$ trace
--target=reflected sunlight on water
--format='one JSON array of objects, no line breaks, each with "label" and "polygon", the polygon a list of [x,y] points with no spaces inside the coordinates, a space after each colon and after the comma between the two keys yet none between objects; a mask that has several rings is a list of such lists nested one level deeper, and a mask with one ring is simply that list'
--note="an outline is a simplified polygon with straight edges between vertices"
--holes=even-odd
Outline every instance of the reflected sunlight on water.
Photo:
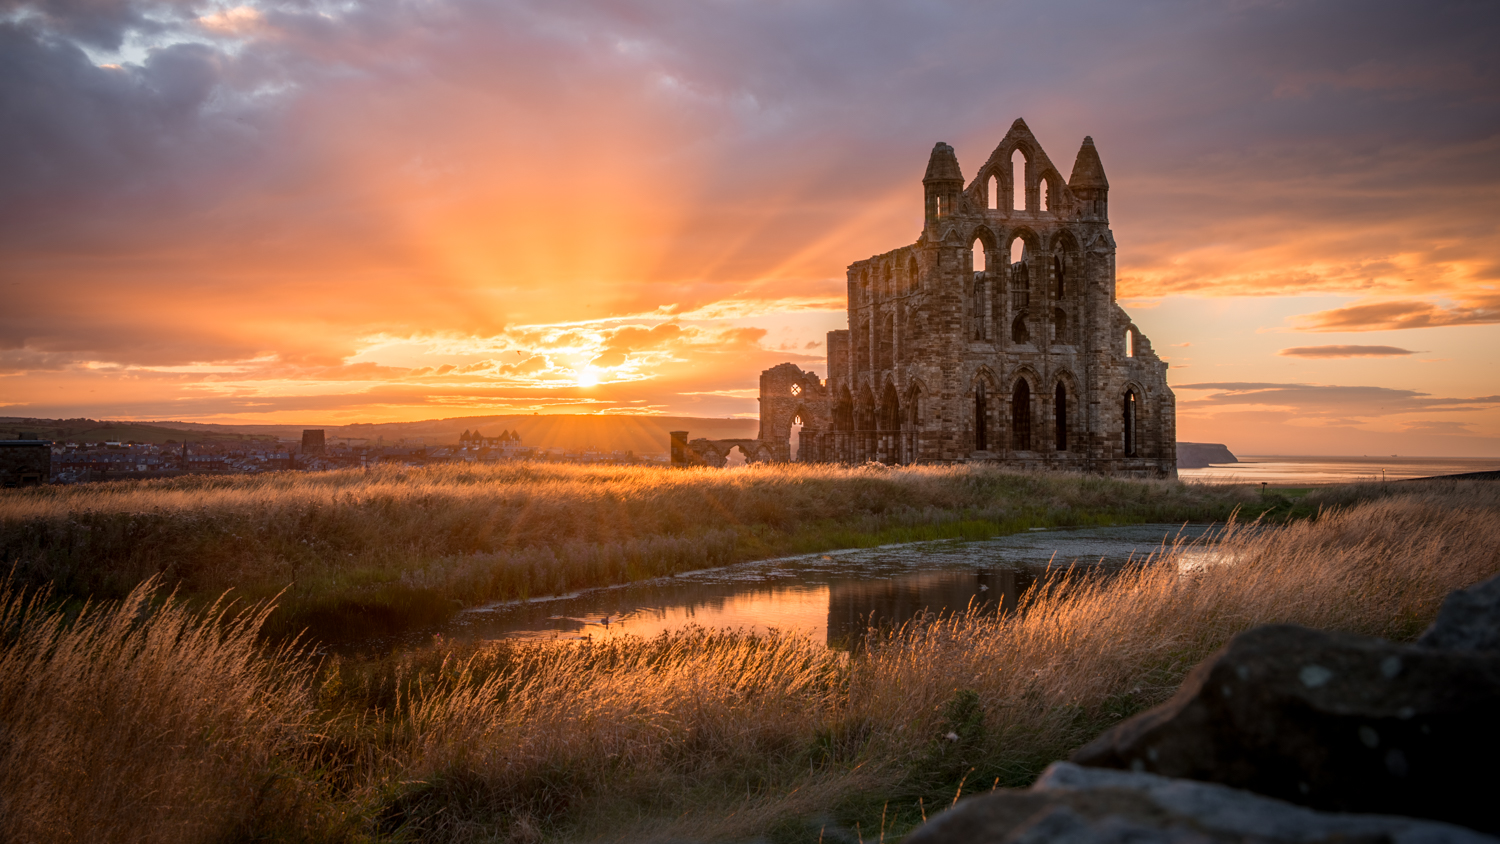
[{"label": "reflected sunlight on water", "polygon": [[1377,457],[1244,456],[1239,463],[1217,465],[1201,469],[1179,469],[1180,479],[1214,482],[1259,484],[1264,483],[1286,486],[1397,480],[1495,470],[1500,469],[1500,458],[1443,458]]},{"label": "reflected sunlight on water", "polygon": [[[1014,611],[1022,594],[1039,577],[1077,565],[1105,571],[1161,551],[1176,541],[1192,541],[1213,530],[1212,525],[1154,525],[1037,531],[973,542],[941,541],[832,552],[742,564],[548,599],[490,605],[467,611],[441,632],[446,637],[465,639],[560,640],[600,641],[623,636],[648,637],[694,625],[706,628],[766,632],[772,629],[801,632],[832,647],[844,647],[872,626],[897,626],[925,613],[949,613],[975,606]],[[1190,555],[1212,554],[1211,549],[1193,550]]]},{"label": "reflected sunlight on water", "polygon": [[829,586],[791,586],[765,589],[753,589],[693,603],[662,606],[645,606],[607,614],[603,611],[587,613],[579,617],[552,615],[544,619],[551,626],[511,631],[506,638],[533,640],[587,637],[594,640],[604,640],[626,635],[648,637],[694,625],[724,629],[743,629],[763,633],[775,629],[811,633],[817,640],[826,636]]}]

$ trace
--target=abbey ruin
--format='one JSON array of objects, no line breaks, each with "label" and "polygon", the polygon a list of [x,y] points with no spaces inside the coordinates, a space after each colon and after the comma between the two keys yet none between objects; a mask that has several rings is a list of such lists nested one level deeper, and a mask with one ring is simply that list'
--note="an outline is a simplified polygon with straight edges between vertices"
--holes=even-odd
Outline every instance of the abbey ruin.
[{"label": "abbey ruin", "polygon": [[1119,475],[1175,477],[1175,399],[1165,380],[1167,367],[1116,301],[1115,243],[1108,224],[1108,183],[1092,138],[1085,138],[1066,182],[1021,119],[1016,121],[967,186],[952,146],[936,144],[924,175],[925,226],[915,243],[851,264],[848,269],[848,329],[828,332],[826,381],[790,362],[768,369],[760,377],[760,438],[748,441],[672,440],[674,463],[723,465],[735,446],[750,460],[901,464],[991,461],[1017,467],[1066,469]]}]

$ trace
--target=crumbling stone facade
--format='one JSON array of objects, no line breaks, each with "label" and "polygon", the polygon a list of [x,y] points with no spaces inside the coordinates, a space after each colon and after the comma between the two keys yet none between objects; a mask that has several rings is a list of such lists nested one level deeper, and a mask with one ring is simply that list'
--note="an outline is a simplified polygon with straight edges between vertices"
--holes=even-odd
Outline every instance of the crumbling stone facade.
[{"label": "crumbling stone facade", "polygon": [[760,440],[767,443],[778,461],[828,462],[836,458],[825,450],[832,428],[826,384],[815,373],[804,371],[793,363],[783,363],[763,372],[760,379]]},{"label": "crumbling stone facade", "polygon": [[1018,119],[966,187],[953,147],[941,142],[933,148],[923,180],[926,224],[915,243],[854,263],[848,269],[848,329],[828,333],[829,376],[826,382],[788,362],[761,374],[761,438],[773,460],[903,464],[984,461],[1134,476],[1175,477],[1175,398],[1166,381],[1166,364],[1116,301],[1115,242],[1108,223],[1108,182],[1092,138],[1085,138],[1066,182],[1023,121]]}]

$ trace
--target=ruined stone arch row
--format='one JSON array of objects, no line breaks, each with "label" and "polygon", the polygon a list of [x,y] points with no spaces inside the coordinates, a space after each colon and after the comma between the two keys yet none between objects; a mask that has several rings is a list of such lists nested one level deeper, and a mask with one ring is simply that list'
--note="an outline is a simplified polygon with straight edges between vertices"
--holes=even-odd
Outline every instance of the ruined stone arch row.
[{"label": "ruined stone arch row", "polygon": [[987,367],[981,367],[973,377],[969,395],[975,406],[975,415],[972,433],[976,451],[1067,451],[1090,435],[1086,416],[1079,412],[1079,381],[1070,370],[1061,370],[1045,377],[1029,366],[1022,366],[1003,379]]},{"label": "ruined stone arch row", "polygon": [[[968,400],[974,404],[974,418],[967,428],[975,452],[1067,452],[1084,444],[1099,431],[1092,431],[1078,377],[1067,368],[1045,375],[1026,365],[1003,377],[987,366],[980,366],[969,379]],[[928,388],[917,378],[904,388],[891,377],[880,390],[865,382],[854,394],[846,386],[835,400],[834,432],[844,431],[874,448],[886,439],[897,452],[918,447],[923,434],[940,427],[922,411]],[[1121,447],[1127,456],[1136,456],[1145,430],[1152,422],[1147,387],[1133,379],[1120,388],[1115,404],[1120,410]]]},{"label": "ruined stone arch row", "polygon": [[921,276],[921,268],[914,250],[906,247],[876,258],[873,263],[851,274],[850,303],[855,306],[864,305],[893,296],[898,296],[918,289]]},{"label": "ruined stone arch row", "polygon": [[1065,228],[1052,233],[1050,237],[1036,231],[1033,227],[1022,225],[1011,228],[999,227],[1004,236],[997,234],[995,228],[987,224],[978,224],[970,230],[967,237],[959,237],[955,230],[950,230],[949,242],[968,245],[981,244],[986,254],[1005,257],[1017,239],[1021,240],[1031,255],[1081,255],[1083,251],[1079,235]]}]

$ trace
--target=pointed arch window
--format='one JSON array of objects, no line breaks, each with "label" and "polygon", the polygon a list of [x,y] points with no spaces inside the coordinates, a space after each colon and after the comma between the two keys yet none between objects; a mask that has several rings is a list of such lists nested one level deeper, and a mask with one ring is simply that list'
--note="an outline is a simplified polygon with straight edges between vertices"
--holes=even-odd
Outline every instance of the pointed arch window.
[{"label": "pointed arch window", "polygon": [[1024,344],[1030,342],[1029,330],[1027,324],[1025,311],[1023,312],[1014,319],[1012,326],[1012,342],[1018,344]]},{"label": "pointed arch window", "polygon": [[1055,444],[1057,452],[1066,452],[1068,448],[1068,419],[1067,415],[1068,405],[1068,398],[1066,386],[1063,382],[1059,381],[1055,391]]},{"label": "pointed arch window", "polygon": [[987,430],[986,426],[987,416],[985,385],[982,379],[976,383],[975,394],[975,448],[978,452],[987,450]]},{"label": "pointed arch window", "polygon": [[971,302],[971,312],[973,320],[973,338],[978,341],[986,341],[990,339],[990,321],[987,304],[988,298],[987,294],[988,286],[987,279],[981,274],[976,274],[974,278]]},{"label": "pointed arch window", "polygon": [[1031,427],[1031,392],[1029,383],[1022,377],[1016,383],[1012,398],[1012,447],[1018,451],[1031,451],[1032,432]]},{"label": "pointed arch window", "polygon": [[1027,187],[1026,175],[1027,163],[1025,154],[1018,148],[1013,152],[1011,160],[1012,176],[1012,210],[1026,210],[1027,206],[1026,185]]},{"label": "pointed arch window", "polygon": [[1012,308],[1017,311],[1022,311],[1029,307],[1030,303],[1029,269],[1027,263],[1023,262],[1012,267],[1011,293],[1012,303]]},{"label": "pointed arch window", "polygon": [[878,357],[876,368],[882,370],[892,369],[894,365],[895,345],[895,326],[894,315],[888,315],[880,323],[880,335],[878,339]]},{"label": "pointed arch window", "polygon": [[1123,439],[1124,453],[1126,457],[1137,457],[1138,440],[1137,433],[1137,398],[1133,390],[1128,390],[1124,396],[1122,412],[1123,418]]},{"label": "pointed arch window", "polygon": [[857,328],[856,335],[853,339],[855,372],[866,372],[871,367],[871,358],[870,349],[872,341],[870,334],[870,322],[866,320],[861,320]]}]

